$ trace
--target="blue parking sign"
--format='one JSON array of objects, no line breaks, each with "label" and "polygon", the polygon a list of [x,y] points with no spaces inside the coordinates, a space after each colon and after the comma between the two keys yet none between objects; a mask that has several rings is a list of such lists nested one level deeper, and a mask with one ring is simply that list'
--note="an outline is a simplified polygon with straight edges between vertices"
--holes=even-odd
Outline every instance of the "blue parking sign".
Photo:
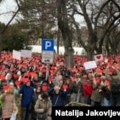
[{"label": "blue parking sign", "polygon": [[52,39],[42,39],[42,51],[54,51],[54,40]]}]

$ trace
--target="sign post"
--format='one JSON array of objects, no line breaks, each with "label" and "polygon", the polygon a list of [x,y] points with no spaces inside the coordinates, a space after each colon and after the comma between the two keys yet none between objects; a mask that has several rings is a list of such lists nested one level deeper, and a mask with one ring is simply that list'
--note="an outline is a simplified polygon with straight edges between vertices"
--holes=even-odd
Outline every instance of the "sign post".
[{"label": "sign post", "polygon": [[54,40],[52,39],[42,39],[42,62],[45,63],[46,63],[46,70],[47,68],[46,75],[46,81],[49,75],[48,72],[49,74],[49,64],[52,64],[54,60]]},{"label": "sign post", "polygon": [[53,63],[54,55],[54,40],[52,39],[42,39],[42,62],[45,63],[49,64],[50,62],[52,64]]}]

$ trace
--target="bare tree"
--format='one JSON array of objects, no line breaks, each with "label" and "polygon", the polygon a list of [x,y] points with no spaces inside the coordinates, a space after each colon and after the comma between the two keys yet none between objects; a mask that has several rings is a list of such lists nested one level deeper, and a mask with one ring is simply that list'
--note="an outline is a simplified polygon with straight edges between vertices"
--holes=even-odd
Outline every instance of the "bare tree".
[{"label": "bare tree", "polygon": [[[87,52],[88,59],[91,59],[95,51],[98,53],[102,53],[102,49],[105,44],[104,44],[107,37],[119,24],[120,14],[119,10],[119,6],[120,6],[118,1],[116,0],[100,0],[96,1],[92,0],[73,0],[71,7],[71,12],[68,13],[70,17],[73,21],[74,27],[75,28],[78,40],[78,44],[79,43],[84,47]],[[81,31],[80,24],[82,23],[78,23],[75,18],[75,15],[77,15],[84,18],[85,22],[88,32],[87,45],[86,42],[82,39],[81,35]],[[102,31],[100,35],[99,32],[99,31]]]},{"label": "bare tree", "polygon": [[19,0],[15,0],[15,1],[17,5],[17,10],[16,10],[11,18],[4,28],[0,33],[0,53],[2,50],[2,36],[7,29],[8,27],[14,19],[19,12],[20,10]]}]

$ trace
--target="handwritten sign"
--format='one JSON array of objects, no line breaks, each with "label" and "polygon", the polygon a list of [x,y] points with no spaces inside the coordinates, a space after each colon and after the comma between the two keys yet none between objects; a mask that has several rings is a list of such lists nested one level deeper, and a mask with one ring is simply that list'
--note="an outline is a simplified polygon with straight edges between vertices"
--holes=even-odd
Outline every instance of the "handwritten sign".
[{"label": "handwritten sign", "polygon": [[90,62],[85,62],[84,64],[84,68],[87,70],[96,68],[97,66],[96,62],[94,61],[88,61]]},{"label": "handwritten sign", "polygon": [[98,62],[103,60],[103,55],[101,54],[97,55],[95,55],[94,58],[94,60]]}]

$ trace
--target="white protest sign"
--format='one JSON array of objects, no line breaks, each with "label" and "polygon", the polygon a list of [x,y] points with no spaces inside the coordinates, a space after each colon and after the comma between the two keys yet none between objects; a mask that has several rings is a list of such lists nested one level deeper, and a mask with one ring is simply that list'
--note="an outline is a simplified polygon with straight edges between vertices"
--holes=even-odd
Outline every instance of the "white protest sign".
[{"label": "white protest sign", "polygon": [[97,61],[98,62],[103,60],[103,55],[101,54],[97,55],[94,56],[95,61]]},{"label": "white protest sign", "polygon": [[21,60],[21,52],[14,50],[13,51],[13,58],[19,60]]},{"label": "white protest sign", "polygon": [[90,62],[86,62],[85,61],[84,66],[86,70],[91,69],[93,69],[97,67],[97,65],[95,61],[88,61]]},{"label": "white protest sign", "polygon": [[31,50],[21,50],[21,57],[27,58],[31,58],[32,57],[32,53]]}]

